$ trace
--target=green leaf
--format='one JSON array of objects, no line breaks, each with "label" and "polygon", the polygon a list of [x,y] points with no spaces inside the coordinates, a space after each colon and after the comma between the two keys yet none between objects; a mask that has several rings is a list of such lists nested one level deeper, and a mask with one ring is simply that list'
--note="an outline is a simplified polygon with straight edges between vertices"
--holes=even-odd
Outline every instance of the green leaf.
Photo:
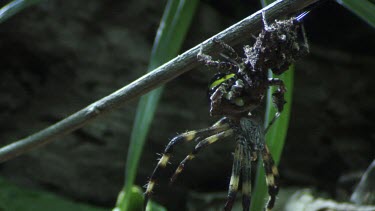
[{"label": "green leaf", "polygon": [[47,192],[20,187],[10,183],[4,179],[0,177],[0,210],[5,211],[37,211],[35,210],[41,211],[45,210],[64,211],[68,210],[71,211],[104,211],[108,209],[106,209],[75,202],[69,200],[53,194]]},{"label": "green leaf", "polygon": [[0,23],[4,22],[6,20],[17,13],[26,8],[42,1],[43,0],[14,0],[1,8],[0,11]]},{"label": "green leaf", "polygon": [[[293,65],[284,73],[279,78],[284,81],[287,91],[285,94],[285,100],[288,102],[284,105],[284,109],[280,116],[274,123],[268,131],[265,137],[266,138],[266,142],[275,161],[276,166],[279,162],[284,145],[289,125],[289,121],[291,109],[293,87],[294,69]],[[258,163],[257,173],[255,183],[255,190],[254,188],[251,204],[251,210],[263,210],[266,203],[268,199],[267,187],[265,179],[265,175],[263,166],[261,160]],[[267,95],[266,111],[265,120],[265,127],[267,127],[270,120],[275,116],[276,110],[272,102],[272,94],[275,90],[275,87],[273,87],[268,90]],[[262,5],[263,7],[273,2],[273,0],[261,0]],[[272,72],[269,72],[270,76],[273,77]]]},{"label": "green leaf", "polygon": [[[284,109],[280,116],[271,127],[266,135],[266,141],[274,160],[278,165],[281,155],[285,141],[289,124],[289,121],[291,109],[293,88],[294,66],[291,66],[284,74],[279,77],[284,83],[288,91],[285,94],[285,100],[288,102],[284,105]],[[265,204],[268,199],[267,186],[266,186],[264,169],[262,163],[258,162],[257,174],[255,182],[255,188],[253,193],[251,206],[251,210],[263,210]],[[272,88],[268,90],[267,97],[266,111],[265,122],[265,126],[267,126],[269,121],[275,116],[276,110],[273,105],[272,100],[272,93],[276,89]]]},{"label": "green leaf", "polygon": [[[130,202],[127,207],[128,210],[135,211],[142,211],[143,209],[143,202],[144,200],[143,195],[143,191],[140,187],[136,186],[131,187],[130,198]],[[116,203],[116,207],[111,211],[120,211],[124,210],[125,204],[128,202],[125,202],[125,197],[126,193],[123,189],[118,196],[117,202]],[[150,201],[147,211],[166,211],[166,208],[163,207],[154,202]]]},{"label": "green leaf", "polygon": [[367,0],[336,0],[336,2],[337,2],[345,7],[358,16],[366,22],[373,27],[375,27],[375,5],[374,3]]},{"label": "green leaf", "polygon": [[[177,55],[180,50],[190,24],[198,2],[198,0],[169,0],[166,7],[157,33],[151,55],[148,71],[152,70],[166,62]],[[142,97],[139,102],[131,136],[130,139],[130,144],[127,156],[125,176],[125,184],[124,191],[127,192],[131,191],[137,171],[138,163],[149,129],[151,123],[161,95],[163,88],[159,88]],[[131,210],[127,207],[130,201],[130,195],[125,195],[124,202],[125,206],[123,211]]]}]

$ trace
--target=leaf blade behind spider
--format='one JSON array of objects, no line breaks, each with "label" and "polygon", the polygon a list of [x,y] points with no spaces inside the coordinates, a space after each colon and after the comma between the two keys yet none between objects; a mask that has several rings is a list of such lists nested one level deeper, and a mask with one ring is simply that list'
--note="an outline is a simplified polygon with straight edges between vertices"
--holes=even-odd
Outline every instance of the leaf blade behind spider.
[{"label": "leaf blade behind spider", "polygon": [[[284,83],[287,90],[285,94],[285,99],[287,103],[284,105],[284,109],[278,119],[274,123],[268,131],[265,137],[268,146],[271,154],[272,155],[276,165],[277,166],[279,162],[284,145],[289,125],[290,116],[292,99],[294,76],[294,65],[291,65],[288,70],[279,77]],[[255,190],[254,188],[251,204],[251,210],[263,210],[266,203],[268,199],[267,195],[267,187],[265,179],[265,174],[263,166],[259,160],[258,164],[255,182]],[[272,94],[275,90],[275,87],[270,87],[267,93],[266,109],[264,125],[267,127],[270,120],[275,116],[276,110],[273,105],[272,100]],[[263,7],[275,1],[273,0],[260,0]],[[271,71],[269,73],[270,77],[274,77]],[[275,205],[277,206],[277,201]]]},{"label": "leaf blade behind spider", "polygon": [[336,2],[343,6],[358,16],[363,20],[370,25],[375,28],[375,4],[367,0],[355,0],[357,1],[349,0],[336,0]]},{"label": "leaf blade behind spider", "polygon": [[[293,88],[294,76],[294,65],[291,65],[288,70],[279,77],[280,79],[284,81],[287,91],[285,94],[285,100],[288,102],[284,105],[284,109],[280,116],[271,127],[265,137],[266,141],[274,160],[276,165],[278,165],[284,145],[288,129],[291,110]],[[257,172],[256,177],[255,184],[255,188],[253,192],[251,207],[251,210],[261,210],[264,208],[265,204],[268,199],[267,191],[267,187],[265,179],[265,175],[263,166],[261,162],[258,162]],[[268,90],[266,107],[265,126],[267,126],[269,121],[272,119],[276,112],[272,102],[272,93],[275,91],[274,86]],[[276,204],[277,207],[277,201]]]},{"label": "leaf blade behind spider", "polygon": [[[180,50],[190,24],[198,2],[198,0],[192,0],[188,1],[180,0],[169,0],[166,7],[158,30],[155,39],[148,68],[148,72],[152,70],[176,56]],[[147,135],[151,123],[159,101],[163,88],[161,87],[142,97],[139,102],[131,135],[127,157],[125,170],[124,193],[130,192],[133,186],[137,170],[138,164]],[[125,194],[124,198],[124,202],[121,210],[125,211],[129,210],[130,194]]]}]

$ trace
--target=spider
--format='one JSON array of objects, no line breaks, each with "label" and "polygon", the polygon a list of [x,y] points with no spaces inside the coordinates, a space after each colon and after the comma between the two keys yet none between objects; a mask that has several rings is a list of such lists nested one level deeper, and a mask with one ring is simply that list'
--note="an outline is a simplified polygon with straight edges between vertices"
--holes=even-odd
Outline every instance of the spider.
[{"label": "spider", "polygon": [[[240,58],[233,48],[218,39],[212,41],[221,47],[225,53],[220,54],[227,61],[216,61],[210,56],[203,53],[202,48],[196,58],[207,66],[215,68],[221,71],[213,77],[208,88],[210,103],[210,116],[224,116],[209,128],[185,132],[173,138],[166,147],[151,176],[145,191],[145,206],[146,206],[155,184],[160,175],[161,170],[166,167],[170,159],[174,147],[179,144],[194,141],[198,141],[195,147],[179,165],[171,178],[171,184],[175,181],[177,177],[184,169],[186,164],[190,161],[203,149],[219,140],[233,135],[236,142],[232,172],[230,181],[227,201],[224,207],[226,211],[231,210],[238,190],[240,175],[242,179],[242,205],[244,211],[249,211],[251,191],[251,162],[257,160],[258,154],[261,156],[266,174],[269,198],[265,210],[270,211],[274,206],[279,187],[279,173],[264,139],[264,135],[272,124],[279,116],[285,103],[284,96],[286,89],[282,80],[275,78],[268,78],[268,69],[271,69],[274,74],[279,75],[286,71],[291,63],[308,53],[308,46],[306,38],[299,21],[308,13],[307,11],[296,17],[280,21],[276,20],[271,25],[267,24],[264,11],[262,13],[264,28],[257,37],[253,46],[243,46],[245,58]],[[273,102],[277,110],[276,114],[264,131],[260,120],[251,115],[252,111],[262,103],[265,93],[270,86],[277,86],[277,90],[273,94]],[[298,29],[302,29],[303,39],[299,39]]]},{"label": "spider", "polygon": [[298,16],[286,20],[276,21],[272,24],[268,25],[263,11],[263,18],[264,28],[258,36],[253,46],[245,45],[244,50],[245,58],[240,58],[233,48],[218,39],[214,38],[213,42],[221,47],[227,54],[220,54],[228,61],[218,61],[212,60],[212,57],[202,53],[202,48],[198,55],[198,60],[203,62],[206,66],[215,68],[224,71],[215,75],[209,86],[210,106],[210,116],[225,115],[231,116],[246,113],[255,109],[262,102],[267,89],[271,86],[278,86],[277,90],[272,94],[273,98],[273,102],[277,110],[275,117],[279,116],[285,103],[284,96],[286,89],[283,81],[277,78],[268,78],[268,70],[271,69],[274,74],[279,75],[285,72],[292,63],[298,59],[304,56],[309,52],[309,48],[305,34],[302,27],[303,42],[300,42],[297,29],[301,27],[299,21],[309,12],[305,12]]}]

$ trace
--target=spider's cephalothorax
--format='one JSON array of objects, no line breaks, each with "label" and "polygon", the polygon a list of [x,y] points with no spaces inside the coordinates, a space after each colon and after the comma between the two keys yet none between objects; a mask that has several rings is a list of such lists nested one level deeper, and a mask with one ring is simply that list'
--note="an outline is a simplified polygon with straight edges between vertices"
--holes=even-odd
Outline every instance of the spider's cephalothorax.
[{"label": "spider's cephalothorax", "polygon": [[268,70],[270,69],[277,75],[281,74],[286,71],[291,63],[308,53],[308,44],[302,27],[297,18],[292,18],[280,21],[276,21],[270,25],[267,24],[263,13],[264,28],[259,34],[253,46],[244,45],[244,50],[245,58],[240,58],[232,47],[217,39],[212,40],[217,44],[225,51],[222,55],[227,61],[214,61],[211,56],[202,53],[202,48],[197,58],[209,67],[213,67],[224,72],[215,75],[209,87],[210,104],[210,115],[216,115],[237,116],[243,113],[250,112],[262,102],[267,89],[271,86],[278,86],[277,90],[273,94],[273,101],[279,114],[283,109],[285,103],[284,94],[286,91],[283,81],[276,78],[268,78]]},{"label": "spider's cephalothorax", "polygon": [[197,58],[208,66],[220,69],[221,73],[215,75],[209,84],[210,114],[225,116],[209,128],[185,132],[175,137],[169,142],[151,176],[145,192],[145,201],[146,205],[162,169],[166,167],[170,159],[174,147],[179,144],[194,141],[199,141],[193,150],[180,164],[171,179],[171,183],[181,173],[188,161],[192,160],[203,148],[219,140],[232,135],[236,142],[232,173],[227,202],[224,209],[231,211],[239,185],[240,175],[242,178],[243,211],[248,211],[250,206],[251,184],[251,162],[257,160],[258,154],[261,156],[266,174],[266,181],[268,186],[269,200],[265,209],[269,211],[274,207],[276,196],[278,192],[278,172],[264,139],[265,132],[260,121],[249,115],[262,101],[267,89],[271,86],[278,86],[277,90],[273,94],[273,99],[277,112],[271,123],[278,117],[285,103],[284,96],[286,90],[282,80],[275,78],[268,78],[268,68],[278,75],[285,72],[290,64],[308,52],[308,45],[303,32],[303,38],[299,40],[298,31],[301,27],[298,20],[305,15],[289,19],[275,22],[270,25],[266,23],[264,12],[263,16],[264,28],[257,37],[254,46],[244,46],[245,58],[239,57],[232,47],[217,39],[213,39],[225,52],[221,55],[228,61],[214,61],[211,56],[202,53],[202,48]]}]

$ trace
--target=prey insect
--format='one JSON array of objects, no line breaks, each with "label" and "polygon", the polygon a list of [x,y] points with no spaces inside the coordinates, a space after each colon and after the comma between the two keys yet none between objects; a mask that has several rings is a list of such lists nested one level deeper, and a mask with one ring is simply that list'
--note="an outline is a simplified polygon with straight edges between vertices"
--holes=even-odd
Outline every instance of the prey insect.
[{"label": "prey insect", "polygon": [[[279,187],[278,181],[279,175],[273,159],[264,140],[264,135],[283,110],[285,102],[284,96],[286,89],[283,81],[277,78],[268,78],[268,70],[271,69],[274,74],[279,75],[286,71],[291,63],[307,54],[309,50],[307,41],[300,21],[307,13],[281,21],[276,20],[268,26],[264,12],[262,12],[264,27],[257,37],[253,46],[244,46],[244,58],[239,57],[233,48],[218,39],[212,40],[222,48],[225,61],[213,60],[211,56],[205,54],[201,51],[197,56],[198,60],[208,66],[219,70],[219,73],[214,76],[209,85],[210,116],[223,116],[220,120],[208,128],[185,132],[173,138],[166,147],[148,182],[145,193],[145,205],[146,205],[161,172],[167,165],[171,157],[174,147],[180,144],[195,141],[199,141],[194,148],[179,165],[171,178],[171,184],[175,181],[177,177],[183,170],[188,162],[192,160],[203,149],[209,145],[227,137],[235,137],[235,151],[227,201],[223,210],[231,211],[239,186],[240,177],[242,177],[242,203],[244,211],[248,211],[250,207],[251,187],[251,162],[257,160],[259,154],[262,159],[266,174],[266,180],[268,188],[269,199],[264,209],[270,211],[274,207]],[[260,121],[252,116],[251,112],[261,104],[267,89],[272,86],[277,86],[276,90],[272,95],[277,112],[268,127],[264,130]]]}]

